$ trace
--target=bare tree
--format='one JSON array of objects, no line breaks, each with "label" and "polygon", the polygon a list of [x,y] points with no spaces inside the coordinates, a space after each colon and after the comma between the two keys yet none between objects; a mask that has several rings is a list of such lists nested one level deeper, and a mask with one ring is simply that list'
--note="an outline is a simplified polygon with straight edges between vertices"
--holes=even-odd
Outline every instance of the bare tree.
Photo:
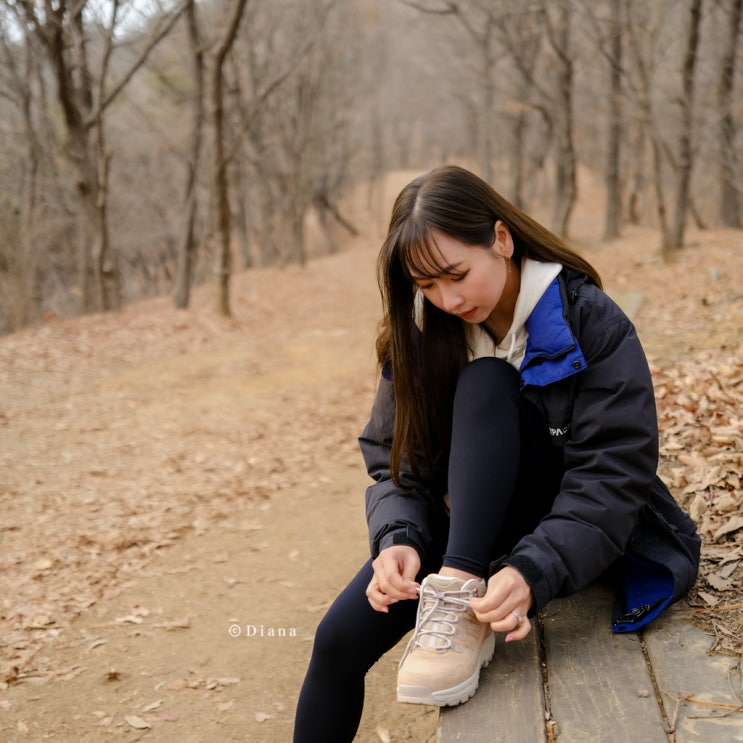
[{"label": "bare tree", "polygon": [[217,309],[220,314],[227,316],[231,314],[229,289],[232,269],[231,250],[231,212],[227,169],[228,161],[225,150],[224,123],[223,66],[237,35],[239,26],[247,0],[235,0],[231,14],[215,53],[212,71],[212,103],[214,159],[214,183],[217,206],[218,232],[219,240]]},{"label": "bare tree", "polygon": [[349,35],[352,29],[342,21],[354,16],[352,7],[335,17],[336,0],[307,0],[303,16],[296,15],[296,5],[278,3],[251,25],[243,67],[247,73],[244,80],[238,80],[240,118],[245,139],[241,155],[249,166],[244,174],[249,181],[244,187],[254,205],[253,216],[263,265],[279,262],[304,264],[307,259],[305,220],[308,211],[317,205],[318,184],[324,179],[328,204],[334,205],[334,192],[339,188],[348,165],[349,110],[353,105],[348,97],[354,78],[348,74],[351,46],[333,43],[333,33]]},{"label": "bare tree", "polygon": [[554,10],[553,19],[548,8],[553,4],[545,5],[544,13],[550,44],[555,54],[556,66],[556,92],[554,114],[557,122],[556,131],[556,140],[555,185],[556,189],[554,214],[552,222],[554,231],[565,236],[568,232],[569,221],[577,196],[577,172],[575,148],[573,138],[573,61],[571,47],[571,9],[568,2],[560,2]]},{"label": "bare tree", "polygon": [[[609,0],[608,17],[605,21],[596,14],[590,12],[594,7],[594,3],[586,3],[584,11],[589,20],[593,38],[596,42],[599,50],[607,62],[609,83],[607,91],[608,110],[607,115],[607,130],[604,180],[606,188],[606,202],[604,220],[604,240],[611,240],[620,236],[622,219],[622,149],[624,122],[623,115],[624,91],[623,78],[625,73],[623,67],[623,14],[624,0]],[[600,13],[605,8],[602,3],[597,9]]]},{"label": "bare tree", "polygon": [[[38,256],[35,248],[34,229],[37,215],[38,193],[38,180],[43,149],[34,119],[31,81],[36,77],[37,67],[32,38],[25,34],[23,59],[20,65],[10,42],[6,25],[4,22],[0,39],[4,65],[10,85],[3,95],[12,99],[22,114],[25,149],[20,216],[20,239],[19,250],[13,262],[17,267],[18,285],[13,293],[13,306],[8,308],[5,314],[12,313],[16,315],[11,322],[12,327],[25,325],[35,315],[33,306],[37,301],[39,292],[37,264]],[[6,241],[10,239],[6,230]]]},{"label": "bare tree", "polygon": [[[545,103],[545,97],[548,93],[547,88],[541,88],[537,82],[538,64],[544,44],[543,24],[539,13],[516,7],[510,13],[499,18],[496,27],[500,45],[507,50],[508,56],[516,68],[514,91],[507,113],[510,120],[511,142],[508,149],[511,181],[509,196],[513,203],[522,208],[526,205],[525,190],[529,174],[528,149],[541,153],[536,156],[537,162],[543,162],[543,153],[547,151],[554,129],[552,115]],[[536,137],[530,146],[527,139],[529,131],[529,119],[534,117],[535,112],[546,126],[547,136],[542,139],[542,147],[538,146]]]},{"label": "bare tree", "polygon": [[663,154],[664,148],[653,104],[652,74],[654,67],[652,55],[657,46],[657,40],[663,25],[663,20],[653,24],[633,0],[628,0],[628,29],[627,38],[632,64],[632,75],[629,81],[637,100],[640,131],[647,132],[651,148],[653,182],[657,216],[663,246],[670,243],[670,237],[663,173]]},{"label": "bare tree", "polygon": [[735,106],[734,93],[734,79],[743,5],[743,0],[731,0],[729,7],[728,33],[725,39],[717,91],[717,101],[719,116],[719,143],[720,221],[725,226],[740,229],[742,225],[740,209],[740,194],[736,177],[736,168],[737,162],[735,140],[735,124],[733,112]]},{"label": "bare tree", "polygon": [[605,180],[607,188],[604,234],[605,241],[620,237],[622,208],[621,189],[620,155],[623,125],[622,112],[622,76],[622,0],[611,0],[611,21],[610,44],[608,52],[608,58],[610,70],[608,142]]},{"label": "bare tree", "polygon": [[195,230],[198,204],[197,195],[197,179],[201,157],[204,116],[204,52],[200,35],[195,0],[187,0],[185,11],[193,76],[191,136],[187,163],[186,186],[180,239],[177,248],[177,258],[173,297],[175,306],[182,309],[187,307],[189,303],[196,245]]},{"label": "bare tree", "polygon": [[495,45],[496,32],[504,12],[491,3],[478,0],[464,3],[447,0],[428,5],[414,0],[399,0],[404,4],[426,14],[441,16],[453,16],[459,23],[474,46],[478,60],[478,94],[475,99],[477,120],[476,135],[476,146],[477,160],[483,178],[487,181],[492,181],[494,148],[493,143],[493,126],[495,95],[495,67],[498,60]]},{"label": "bare tree", "polygon": [[669,235],[670,241],[664,244],[664,252],[681,247],[683,243],[687,212],[689,208],[689,194],[693,161],[692,143],[695,83],[694,76],[698,55],[702,9],[702,0],[692,0],[689,15],[689,23],[686,52],[683,63],[682,74],[682,95],[679,102],[681,108],[679,146],[674,217]]},{"label": "bare tree", "polygon": [[170,14],[163,15],[144,48],[125,73],[115,84],[109,86],[108,73],[119,16],[120,0],[112,0],[108,23],[95,19],[103,31],[101,61],[98,71],[94,71],[89,58],[90,35],[87,27],[89,10],[87,0],[59,0],[56,4],[46,3],[42,8],[32,0],[18,0],[28,31],[35,35],[54,73],[57,89],[57,99],[62,111],[67,139],[66,151],[75,173],[79,208],[78,217],[78,271],[83,309],[109,309],[119,304],[117,267],[111,259],[107,222],[107,187],[109,160],[104,131],[104,113],[125,87],[145,61],[152,50],[172,28],[181,10],[180,5]]}]

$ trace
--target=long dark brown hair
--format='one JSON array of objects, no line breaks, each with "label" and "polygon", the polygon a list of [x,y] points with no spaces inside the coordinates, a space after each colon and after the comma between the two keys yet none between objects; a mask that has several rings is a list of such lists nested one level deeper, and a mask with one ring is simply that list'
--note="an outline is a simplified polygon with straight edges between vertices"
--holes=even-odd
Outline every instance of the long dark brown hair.
[{"label": "long dark brown hair", "polygon": [[402,189],[394,204],[387,236],[379,254],[377,269],[384,310],[376,345],[379,363],[390,369],[394,386],[396,410],[391,455],[391,476],[399,485],[401,464],[406,457],[416,477],[430,480],[445,467],[450,438],[453,397],[457,379],[467,360],[465,328],[462,320],[438,309],[426,299],[417,328],[415,304],[416,286],[411,277],[411,269],[420,277],[434,278],[447,272],[431,234],[435,230],[475,248],[490,248],[495,239],[494,225],[500,219],[508,226],[514,243],[513,259],[519,262],[525,257],[538,261],[559,263],[586,275],[600,287],[602,283],[596,270],[555,235],[512,204],[476,175],[458,166],[442,166],[417,178]]}]

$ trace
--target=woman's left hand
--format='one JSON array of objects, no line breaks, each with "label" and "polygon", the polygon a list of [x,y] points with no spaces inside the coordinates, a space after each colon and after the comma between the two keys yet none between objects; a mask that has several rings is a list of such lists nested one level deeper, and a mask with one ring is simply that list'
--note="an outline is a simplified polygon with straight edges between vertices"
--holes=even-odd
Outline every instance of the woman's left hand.
[{"label": "woman's left hand", "polygon": [[533,601],[533,595],[527,582],[515,568],[506,566],[490,577],[485,596],[471,599],[470,604],[478,621],[485,623],[490,623],[493,630],[497,632],[508,632],[505,641],[521,640],[525,638],[531,630],[531,623],[527,615]]}]

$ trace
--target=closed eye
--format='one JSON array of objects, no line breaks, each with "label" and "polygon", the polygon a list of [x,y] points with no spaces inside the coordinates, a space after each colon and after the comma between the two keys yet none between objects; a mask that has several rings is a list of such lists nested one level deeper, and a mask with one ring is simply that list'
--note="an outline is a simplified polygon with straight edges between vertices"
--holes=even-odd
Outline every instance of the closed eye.
[{"label": "closed eye", "polygon": [[[436,280],[444,279],[454,283],[458,283],[464,280],[468,276],[469,270],[467,270],[460,272],[450,271],[437,278]],[[420,281],[416,282],[417,289],[424,291],[434,288],[435,280],[423,283]]]}]

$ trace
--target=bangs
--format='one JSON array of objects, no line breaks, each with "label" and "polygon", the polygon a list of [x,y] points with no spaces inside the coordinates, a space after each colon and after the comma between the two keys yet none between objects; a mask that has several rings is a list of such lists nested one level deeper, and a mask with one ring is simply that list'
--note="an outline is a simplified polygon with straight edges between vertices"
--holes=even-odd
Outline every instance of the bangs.
[{"label": "bangs", "polygon": [[409,283],[414,284],[421,279],[434,279],[443,276],[455,276],[462,275],[462,272],[450,265],[445,259],[432,234],[428,233],[405,236],[409,238],[398,241],[398,257],[403,272]]}]

